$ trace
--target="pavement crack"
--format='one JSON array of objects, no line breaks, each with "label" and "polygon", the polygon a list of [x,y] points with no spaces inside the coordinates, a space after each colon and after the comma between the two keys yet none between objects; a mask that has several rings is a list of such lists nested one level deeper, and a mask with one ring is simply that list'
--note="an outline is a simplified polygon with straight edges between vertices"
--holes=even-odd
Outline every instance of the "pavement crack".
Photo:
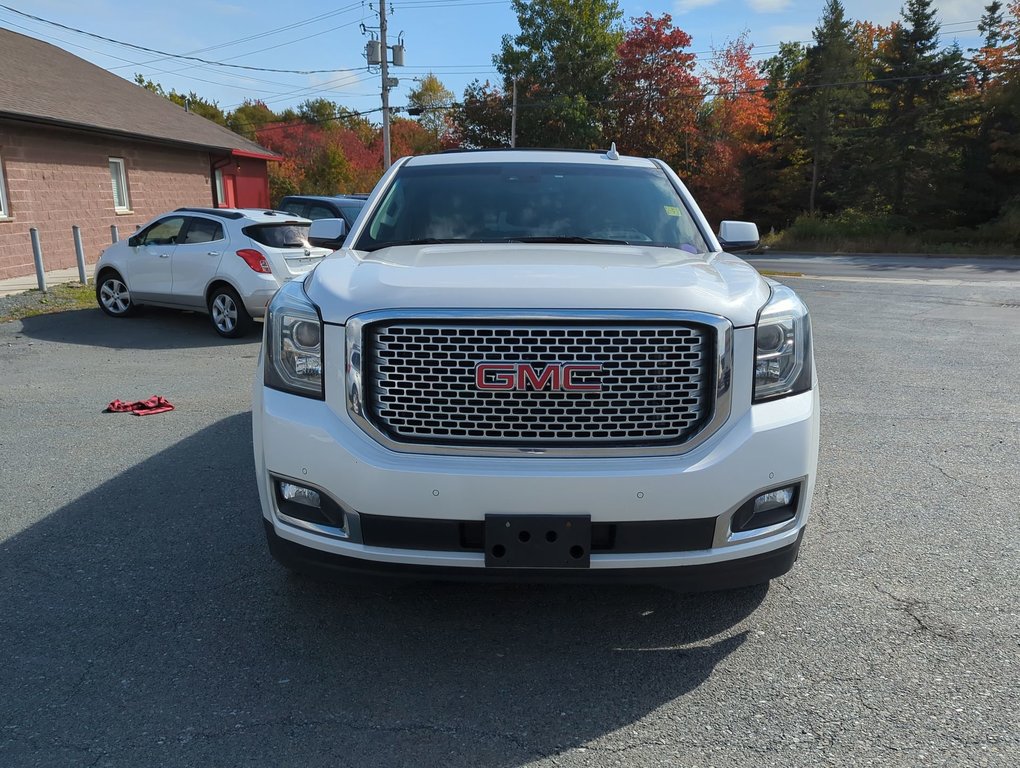
[{"label": "pavement crack", "polygon": [[[91,678],[93,670],[99,662],[99,658],[94,658],[85,660],[85,665],[81,673],[78,678],[64,698],[64,705],[68,706],[77,698]],[[119,640],[111,645],[107,653],[107,657],[114,658],[119,656],[122,649],[132,642],[137,640],[137,634],[126,634],[121,636]]]},{"label": "pavement crack", "polygon": [[932,461],[926,461],[925,463],[932,468],[940,472],[947,479],[956,483],[970,487],[974,487],[989,491],[994,490],[988,486],[978,483],[971,479],[965,481],[947,472],[944,468]]},{"label": "pavement crack", "polygon": [[876,584],[872,584],[875,590],[891,600],[895,609],[907,615],[916,625],[915,631],[911,634],[927,633],[945,640],[954,641],[958,638],[955,630],[951,628],[939,628],[932,625],[921,614],[919,610],[927,605],[922,601],[911,598],[903,598],[881,588]]}]

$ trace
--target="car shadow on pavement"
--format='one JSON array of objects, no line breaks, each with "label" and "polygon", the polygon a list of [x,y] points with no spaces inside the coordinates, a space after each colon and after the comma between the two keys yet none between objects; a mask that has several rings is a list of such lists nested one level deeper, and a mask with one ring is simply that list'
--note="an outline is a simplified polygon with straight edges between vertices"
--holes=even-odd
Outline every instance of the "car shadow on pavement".
[{"label": "car shadow on pavement", "polygon": [[705,595],[683,595],[657,588],[385,584],[350,588],[291,575],[270,561],[264,541],[250,449],[250,414],[239,414],[212,425],[113,477],[0,545],[0,588],[5,596],[0,626],[5,651],[0,656],[0,715],[5,725],[0,764],[205,765],[308,765],[516,766],[576,748],[626,727],[703,684],[748,635],[740,625],[762,603],[768,587]]},{"label": "car shadow on pavement", "polygon": [[188,312],[152,307],[139,308],[138,314],[127,318],[111,318],[102,313],[98,308],[77,310],[33,316],[22,319],[20,334],[38,340],[122,349],[143,349],[150,350],[230,346],[246,342],[260,342],[262,326],[259,322],[250,334],[240,339],[224,339],[217,334],[208,316],[199,312]]}]

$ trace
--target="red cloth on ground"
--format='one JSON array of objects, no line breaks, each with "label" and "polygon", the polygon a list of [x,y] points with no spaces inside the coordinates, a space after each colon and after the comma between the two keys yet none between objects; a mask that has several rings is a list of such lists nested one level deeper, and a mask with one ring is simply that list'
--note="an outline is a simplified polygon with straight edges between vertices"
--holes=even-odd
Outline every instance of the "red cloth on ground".
[{"label": "red cloth on ground", "polygon": [[129,412],[139,416],[156,414],[174,410],[174,406],[162,396],[157,395],[144,400],[129,402],[124,402],[118,399],[110,402],[104,412]]}]

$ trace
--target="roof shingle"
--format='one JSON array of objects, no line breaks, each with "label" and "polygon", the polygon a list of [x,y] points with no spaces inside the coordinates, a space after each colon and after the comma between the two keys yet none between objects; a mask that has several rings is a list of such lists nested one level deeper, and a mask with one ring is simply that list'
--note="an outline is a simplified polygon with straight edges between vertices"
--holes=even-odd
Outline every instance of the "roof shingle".
[{"label": "roof shingle", "polygon": [[161,142],[227,151],[238,150],[272,158],[276,154],[213,122],[185,110],[168,100],[53,45],[0,27],[0,71],[3,75],[0,90],[0,116],[52,123],[138,137]]}]

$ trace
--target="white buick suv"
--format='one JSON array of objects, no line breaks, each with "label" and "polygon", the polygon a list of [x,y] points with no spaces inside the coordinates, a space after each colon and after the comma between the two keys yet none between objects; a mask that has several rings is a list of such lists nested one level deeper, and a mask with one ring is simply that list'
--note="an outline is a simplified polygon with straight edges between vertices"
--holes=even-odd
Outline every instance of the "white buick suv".
[{"label": "white buick suv", "polygon": [[96,266],[96,299],[103,312],[113,317],[131,316],[138,305],[146,304],[207,312],[218,334],[230,338],[242,336],[252,328],[252,318],[263,316],[267,303],[281,284],[311,270],[332,248],[312,246],[307,238],[310,221],[286,212],[265,210],[200,208],[181,208],[154,219],[129,238],[106,248]]},{"label": "white buick suv", "polygon": [[810,508],[818,451],[818,402],[808,310],[791,289],[764,278],[729,250],[752,247],[759,237],[753,223],[723,222],[718,240],[679,177],[661,161],[620,156],[609,152],[479,151],[404,158],[381,179],[341,250],[322,261],[305,279],[286,283],[269,304],[253,400],[254,455],[262,511],[271,554],[293,570],[339,573],[373,572],[432,578],[563,581],[668,582],[689,589],[719,589],[764,582],[789,570],[797,558]]}]

